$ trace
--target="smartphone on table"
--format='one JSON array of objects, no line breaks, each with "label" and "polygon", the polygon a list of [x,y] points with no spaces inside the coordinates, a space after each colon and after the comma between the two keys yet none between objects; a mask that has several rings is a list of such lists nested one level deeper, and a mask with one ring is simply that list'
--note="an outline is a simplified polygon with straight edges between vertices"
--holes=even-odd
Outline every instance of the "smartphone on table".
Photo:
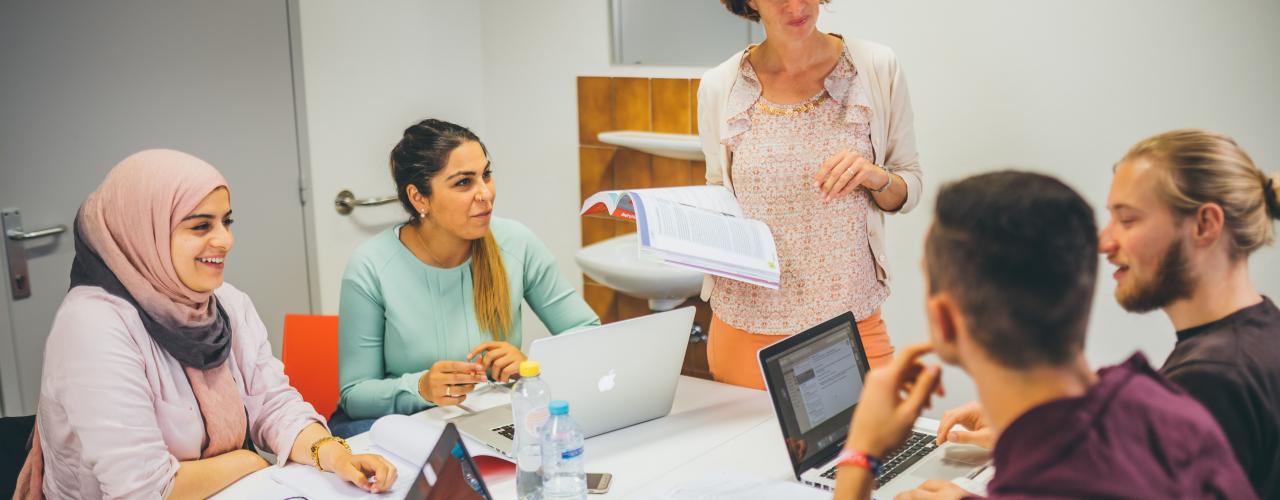
[{"label": "smartphone on table", "polygon": [[589,494],[603,494],[608,492],[612,479],[612,474],[608,473],[587,473],[587,488]]}]

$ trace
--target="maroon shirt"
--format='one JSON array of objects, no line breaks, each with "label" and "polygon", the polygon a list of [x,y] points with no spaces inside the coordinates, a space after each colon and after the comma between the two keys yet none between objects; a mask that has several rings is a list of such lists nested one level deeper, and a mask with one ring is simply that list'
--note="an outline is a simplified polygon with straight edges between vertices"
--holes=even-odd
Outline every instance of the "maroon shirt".
[{"label": "maroon shirt", "polygon": [[1140,352],[1122,364],[1100,370],[1098,383],[1082,397],[1061,399],[1035,407],[1017,418],[1001,435],[994,450],[995,474],[988,486],[990,498],[1256,498],[1255,493],[1213,417],[1201,405],[1153,370]]}]

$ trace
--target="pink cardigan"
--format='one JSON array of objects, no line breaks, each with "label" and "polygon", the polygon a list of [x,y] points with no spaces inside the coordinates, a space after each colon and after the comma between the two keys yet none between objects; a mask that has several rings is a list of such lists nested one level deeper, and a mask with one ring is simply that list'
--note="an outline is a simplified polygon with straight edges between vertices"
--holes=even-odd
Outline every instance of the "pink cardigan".
[{"label": "pink cardigan", "polygon": [[[198,459],[205,438],[203,420],[183,368],[150,338],[133,306],[97,287],[81,287],[69,290],[56,315],[47,343],[38,415],[44,460],[44,496],[51,498],[160,498],[168,496],[180,461]],[[281,362],[272,355],[265,328],[248,296],[227,283],[215,292],[232,325],[232,351],[227,360],[241,392],[248,415],[250,437],[258,448],[277,454],[283,466],[299,432],[310,423],[325,421],[289,384]]]}]

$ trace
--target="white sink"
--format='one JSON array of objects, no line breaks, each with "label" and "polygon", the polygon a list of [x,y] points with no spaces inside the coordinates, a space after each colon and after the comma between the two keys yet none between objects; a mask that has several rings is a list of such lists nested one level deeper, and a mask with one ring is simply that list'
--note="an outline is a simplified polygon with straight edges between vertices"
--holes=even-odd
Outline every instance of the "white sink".
[{"label": "white sink", "polygon": [[651,310],[658,311],[670,310],[678,306],[688,298],[699,294],[703,279],[703,273],[643,259],[639,255],[638,235],[633,233],[602,241],[580,249],[575,256],[575,260],[588,277],[619,292],[638,298],[647,299]]},{"label": "white sink", "polygon": [[698,135],[665,133],[638,131],[609,131],[599,133],[597,139],[605,143],[629,148],[654,155],[683,160],[703,161],[705,159]]}]

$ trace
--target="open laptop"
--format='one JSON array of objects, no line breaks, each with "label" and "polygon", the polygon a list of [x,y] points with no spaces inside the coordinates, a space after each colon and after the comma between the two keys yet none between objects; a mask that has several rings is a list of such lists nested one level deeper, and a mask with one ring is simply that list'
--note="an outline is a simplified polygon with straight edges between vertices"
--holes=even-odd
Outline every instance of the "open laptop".
[{"label": "open laptop", "polygon": [[[685,307],[537,340],[529,347],[528,358],[540,362],[542,379],[550,386],[552,398],[569,401],[572,418],[581,426],[586,438],[664,416],[670,412],[694,317],[694,307]],[[512,459],[514,431],[510,404],[453,418],[461,432]]]},{"label": "open laptop", "polygon": [[428,457],[427,462],[405,497],[408,500],[491,500],[492,498],[475,464],[461,439],[457,429],[453,424],[448,423]]},{"label": "open laptop", "polygon": [[[835,487],[835,459],[846,440],[852,415],[860,396],[868,364],[853,315],[848,312],[759,351],[759,359],[766,386],[772,399],[796,478],[804,484],[830,490]],[[883,457],[883,471],[876,481],[875,498],[891,498],[899,492],[915,488],[928,479],[973,478],[985,469],[989,461],[989,452],[978,447],[950,444],[936,446],[937,421],[921,418],[916,421],[910,437],[902,446]]]}]

